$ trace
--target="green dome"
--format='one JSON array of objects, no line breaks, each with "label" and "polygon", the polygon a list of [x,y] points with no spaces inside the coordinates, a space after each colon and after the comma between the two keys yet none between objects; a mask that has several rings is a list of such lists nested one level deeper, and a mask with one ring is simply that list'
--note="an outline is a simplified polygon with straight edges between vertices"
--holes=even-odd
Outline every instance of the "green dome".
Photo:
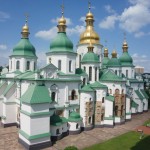
[{"label": "green dome", "polygon": [[98,55],[93,52],[89,52],[85,54],[82,59],[81,63],[99,63],[99,59]]},{"label": "green dome", "polygon": [[123,65],[132,65],[133,62],[132,57],[127,53],[129,52],[124,52],[120,58],[119,58],[122,66]]},{"label": "green dome", "polygon": [[19,55],[23,56],[21,55],[26,56],[36,57],[35,50],[34,46],[31,44],[28,38],[22,38],[18,44],[13,48],[13,54],[11,55],[16,55],[21,56]]},{"label": "green dome", "polygon": [[117,67],[121,66],[120,60],[117,58],[112,58],[108,61],[107,66],[110,67]]},{"label": "green dome", "polygon": [[106,68],[108,63],[110,59],[108,57],[104,57],[102,61],[102,67],[105,68]]},{"label": "green dome", "polygon": [[50,117],[50,124],[53,125],[61,125],[62,124],[62,120],[61,117],[57,116],[59,115],[54,114],[54,115]]},{"label": "green dome", "polygon": [[53,52],[73,52],[73,44],[69,38],[67,36],[65,32],[58,32],[57,36],[54,38],[50,45],[50,51]]},{"label": "green dome", "polygon": [[82,120],[82,119],[79,113],[78,113],[74,111],[72,113],[71,111],[70,117],[69,115],[68,121],[73,122],[77,122]]}]

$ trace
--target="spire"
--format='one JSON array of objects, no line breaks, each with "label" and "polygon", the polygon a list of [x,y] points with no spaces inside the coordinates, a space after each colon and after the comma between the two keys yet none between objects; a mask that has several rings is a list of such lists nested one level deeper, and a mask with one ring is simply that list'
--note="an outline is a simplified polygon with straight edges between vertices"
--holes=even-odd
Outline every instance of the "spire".
[{"label": "spire", "polygon": [[91,42],[90,40],[89,46],[86,48],[88,48],[88,52],[93,52],[94,47],[92,43]]},{"label": "spire", "polygon": [[128,45],[126,39],[126,33],[124,31],[124,38],[123,47],[122,45],[123,52],[128,52]]},{"label": "spire", "polygon": [[28,38],[29,34],[30,34],[28,24],[28,17],[29,17],[26,13],[25,17],[26,15],[26,19],[25,24],[22,28],[22,33],[21,31],[22,37],[23,38]]},{"label": "spire", "polygon": [[117,58],[117,53],[115,49],[112,53],[112,58]]},{"label": "spire", "polygon": [[62,12],[61,10],[62,17],[58,20],[58,26],[57,24],[58,30],[58,32],[66,32],[66,19],[64,17],[64,5],[62,3],[61,8]]}]

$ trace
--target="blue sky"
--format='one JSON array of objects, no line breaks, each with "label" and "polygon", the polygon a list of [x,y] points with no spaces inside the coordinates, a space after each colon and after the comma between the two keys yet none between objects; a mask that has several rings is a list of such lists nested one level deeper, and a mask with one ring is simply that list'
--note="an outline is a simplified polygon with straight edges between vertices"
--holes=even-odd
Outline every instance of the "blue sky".
[{"label": "blue sky", "polygon": [[[94,15],[95,19],[95,31],[99,34],[100,38],[100,43],[105,46],[105,40],[107,40],[107,45],[110,54],[115,48],[120,56],[122,52],[123,33],[126,32],[126,36],[129,47],[129,52],[133,57],[135,65],[144,66],[146,72],[150,72],[150,0],[91,0],[91,10]],[[0,0],[0,61],[0,65],[8,64],[8,57],[11,53],[13,48],[19,41],[21,37],[20,33],[23,26],[25,22],[25,13],[29,14],[28,24],[30,29],[30,39],[31,43],[35,46],[37,54],[39,58],[39,65],[44,65],[46,61],[45,58],[45,52],[49,51],[50,42],[54,37],[57,33],[57,18],[61,17],[61,12],[60,5],[62,4],[62,0],[8,0]],[[84,19],[88,10],[88,0],[63,0],[65,7],[65,16],[67,20],[67,33],[70,38],[74,44],[74,50],[76,50],[76,46],[79,39],[80,34],[84,31],[85,27]]]}]

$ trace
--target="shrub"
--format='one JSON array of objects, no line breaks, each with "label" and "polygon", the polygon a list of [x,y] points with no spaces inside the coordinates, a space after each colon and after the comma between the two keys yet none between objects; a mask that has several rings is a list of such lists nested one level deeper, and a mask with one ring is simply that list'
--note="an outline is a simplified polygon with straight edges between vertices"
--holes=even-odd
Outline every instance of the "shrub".
[{"label": "shrub", "polygon": [[78,148],[74,146],[69,146],[64,149],[65,150],[78,150]]}]

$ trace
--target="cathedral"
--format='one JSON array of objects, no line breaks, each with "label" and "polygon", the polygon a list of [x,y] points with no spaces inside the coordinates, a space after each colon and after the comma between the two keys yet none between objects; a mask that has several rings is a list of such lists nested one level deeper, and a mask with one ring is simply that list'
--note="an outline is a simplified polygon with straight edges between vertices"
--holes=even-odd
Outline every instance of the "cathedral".
[{"label": "cathedral", "polygon": [[86,25],[86,29],[81,35],[76,50],[73,50],[73,43],[68,37],[66,31],[66,20],[63,12],[62,15],[58,21],[58,32],[56,37],[51,41],[49,50],[46,54],[46,66],[37,69],[37,59],[36,50],[29,40],[29,27],[27,21],[22,28],[22,37],[16,46],[14,46],[11,56],[9,56],[9,70],[1,74],[0,79],[0,111],[1,123],[3,127],[16,126],[19,128],[18,137],[18,141],[28,149],[44,148],[52,145],[52,143],[70,134],[80,134],[80,132],[90,130],[94,128],[112,127],[123,124],[127,121],[132,120],[132,115],[148,111],[148,97],[144,90],[144,82],[140,76],[136,77],[132,58],[129,53],[127,40],[125,38],[122,45],[122,54],[118,59],[116,50],[112,51],[111,56],[109,56],[109,52],[107,48],[104,48],[100,42],[100,38],[94,29],[94,16],[90,10],[87,12],[85,21]]}]

